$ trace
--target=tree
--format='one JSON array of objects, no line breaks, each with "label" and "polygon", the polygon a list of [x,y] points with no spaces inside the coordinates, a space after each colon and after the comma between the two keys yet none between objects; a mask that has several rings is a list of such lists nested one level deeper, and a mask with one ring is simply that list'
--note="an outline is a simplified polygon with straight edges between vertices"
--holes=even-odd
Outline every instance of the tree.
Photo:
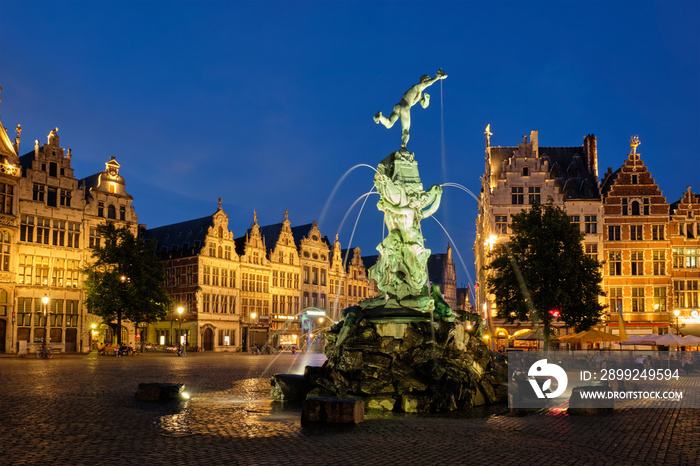
[{"label": "tree", "polygon": [[490,293],[494,293],[498,316],[510,322],[530,320],[543,328],[545,348],[548,348],[552,322],[557,318],[576,331],[584,331],[599,323],[604,306],[599,303],[598,297],[604,294],[602,287],[601,263],[584,253],[582,242],[584,236],[578,225],[571,223],[571,218],[561,208],[554,206],[551,197],[545,206],[535,202],[530,209],[513,216],[511,226],[513,235],[508,242],[497,246],[489,255],[491,263],[485,268],[491,272],[486,281]]},{"label": "tree", "polygon": [[121,332],[122,318],[133,322],[136,332],[140,323],[153,323],[166,317],[169,298],[163,284],[164,271],[162,265],[155,255],[155,243],[146,243],[132,234],[128,226],[116,227],[112,221],[96,227],[104,243],[93,248],[93,263],[83,271],[87,276],[84,282],[85,304],[91,312],[103,318],[106,323],[117,320],[117,343],[121,345]]}]

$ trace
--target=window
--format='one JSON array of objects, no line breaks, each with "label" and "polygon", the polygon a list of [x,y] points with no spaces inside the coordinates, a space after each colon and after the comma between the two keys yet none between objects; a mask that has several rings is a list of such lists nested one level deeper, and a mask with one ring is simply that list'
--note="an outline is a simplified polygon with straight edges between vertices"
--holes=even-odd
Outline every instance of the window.
[{"label": "window", "polygon": [[221,269],[221,286],[224,287],[228,287],[228,270],[226,269]]},{"label": "window", "polygon": [[216,257],[216,245],[213,243],[208,243],[208,248],[209,252],[208,253],[209,257]]},{"label": "window", "polygon": [[80,228],[80,224],[75,222],[68,222],[68,228],[66,246],[74,248],[79,248]]},{"label": "window", "polygon": [[124,206],[120,206],[119,215],[119,219],[123,221],[125,220],[126,216],[126,207]]},{"label": "window", "polygon": [[628,215],[628,200],[625,198],[624,198],[620,201],[622,201],[622,215]]},{"label": "window", "polygon": [[94,247],[100,247],[101,240],[101,236],[97,231],[96,227],[90,227],[89,230],[89,247],[93,248]]},{"label": "window", "polygon": [[643,226],[641,225],[631,225],[630,228],[630,240],[635,241],[642,241],[643,239]]},{"label": "window", "polygon": [[278,287],[279,285],[279,281],[278,276],[279,272],[277,271],[273,271],[272,274],[272,286],[274,287]]},{"label": "window", "polygon": [[321,269],[320,272],[320,284],[323,286],[327,285],[326,284],[326,271],[325,269]]},{"label": "window", "polygon": [[0,271],[9,271],[10,257],[10,236],[9,232],[5,231],[0,231]]},{"label": "window", "polygon": [[65,261],[66,259],[56,258],[53,265],[51,277],[51,286],[60,286],[60,287],[64,286]]},{"label": "window", "polygon": [[633,216],[637,216],[640,215],[640,206],[639,202],[635,200],[631,204],[632,210],[632,214]]},{"label": "window", "polygon": [[315,285],[318,284],[318,278],[319,276],[318,269],[317,267],[313,267],[312,270],[311,283]]},{"label": "window", "polygon": [[528,166],[524,166],[522,169],[522,176],[529,176],[529,168]]},{"label": "window", "polygon": [[597,244],[592,243],[588,243],[586,244],[585,245],[585,254],[590,257],[597,260],[598,255],[598,251]]},{"label": "window", "polygon": [[34,234],[34,226],[35,220],[34,216],[22,215],[21,218],[20,241],[33,242]]},{"label": "window", "polygon": [[650,199],[648,198],[644,198],[643,201],[643,214],[645,215],[649,215],[650,213]]},{"label": "window", "polygon": [[638,184],[638,176],[637,174],[633,174],[631,177],[631,183],[634,184]]},{"label": "window", "polygon": [[665,261],[666,259],[665,254],[666,250],[653,250],[652,253],[653,275],[665,275]]},{"label": "window", "polygon": [[497,216],[499,215],[495,216],[495,232],[498,234],[507,234],[508,218],[507,216]]},{"label": "window", "polygon": [[620,241],[621,239],[621,228],[618,224],[614,226],[608,226],[608,241]]},{"label": "window", "polygon": [[569,215],[570,221],[571,223],[576,225],[579,230],[580,228],[580,216],[578,215],[571,215],[570,217]]},{"label": "window", "polygon": [[104,203],[102,202],[98,202],[98,211],[97,213],[98,217],[104,217]]},{"label": "window", "polygon": [[528,187],[528,203],[531,204],[536,203],[540,203],[540,187],[538,186]]},{"label": "window", "polygon": [[204,266],[203,269],[203,285],[210,285],[211,281],[211,268],[208,266]]},{"label": "window", "polygon": [[71,205],[71,190],[60,189],[60,205],[70,207]]},{"label": "window", "polygon": [[224,246],[224,259],[229,260],[231,260],[232,255],[232,251],[231,246]]},{"label": "window", "polygon": [[8,299],[8,295],[6,290],[2,289],[1,291],[0,289],[0,316],[5,317],[3,316],[7,316]]},{"label": "window", "polygon": [[585,224],[585,228],[584,232],[587,234],[596,234],[597,232],[597,216],[595,215],[585,215],[584,218]]},{"label": "window", "polygon": [[33,200],[35,201],[44,202],[45,194],[45,186],[38,184],[39,183],[34,183],[33,188]]},{"label": "window", "polygon": [[608,300],[609,308],[610,312],[622,312],[623,308],[623,289],[620,287],[610,287],[608,293]]},{"label": "window", "polygon": [[110,219],[116,219],[116,209],[114,205],[110,204],[108,207],[107,212],[108,212],[107,217]]},{"label": "window", "polygon": [[511,188],[512,198],[512,204],[520,204],[520,205],[524,204],[524,187],[513,187]]},{"label": "window", "polygon": [[46,218],[38,217],[36,220],[36,231],[35,242],[42,244],[49,244],[50,228],[50,219]]},{"label": "window", "polygon": [[35,259],[35,284],[47,286],[49,283],[49,257],[36,256]]},{"label": "window", "polygon": [[52,245],[57,246],[65,246],[65,236],[66,222],[61,220],[53,220],[53,228],[52,235],[53,239],[52,241]]},{"label": "window", "polygon": [[219,270],[217,267],[213,267],[212,270],[212,286],[219,286]]},{"label": "window", "polygon": [[666,312],[667,307],[666,304],[666,287],[653,287],[653,308],[654,312]]},{"label": "window", "polygon": [[14,190],[14,186],[4,183],[0,183],[0,213],[11,214],[13,210]]},{"label": "window", "polygon": [[79,260],[66,260],[65,287],[78,288],[79,282],[78,283],[81,268]]},{"label": "window", "polygon": [[644,287],[632,287],[632,312],[644,312]]},{"label": "window", "polygon": [[54,177],[56,177],[58,172],[57,168],[57,163],[53,162],[50,162],[49,165],[49,176]]},{"label": "window", "polygon": [[608,251],[608,257],[609,275],[613,276],[617,276],[621,275],[621,251]]},{"label": "window", "polygon": [[630,252],[631,256],[631,275],[644,275],[643,250],[634,250]]},{"label": "window", "polygon": [[19,255],[18,280],[19,284],[32,285],[33,269],[33,261],[34,257],[22,254]]},{"label": "window", "polygon": [[652,225],[652,240],[664,240],[665,238],[665,231],[664,225]]},{"label": "window", "polygon": [[58,189],[54,187],[48,187],[47,205],[53,207],[57,207],[58,197]]},{"label": "window", "polygon": [[697,308],[699,304],[699,280],[674,280],[674,308]]},{"label": "window", "polygon": [[310,270],[308,266],[305,266],[303,271],[304,275],[304,283],[306,284],[310,283]]},{"label": "window", "polygon": [[673,268],[696,268],[700,262],[700,248],[692,248],[674,247],[672,251],[673,253]]}]

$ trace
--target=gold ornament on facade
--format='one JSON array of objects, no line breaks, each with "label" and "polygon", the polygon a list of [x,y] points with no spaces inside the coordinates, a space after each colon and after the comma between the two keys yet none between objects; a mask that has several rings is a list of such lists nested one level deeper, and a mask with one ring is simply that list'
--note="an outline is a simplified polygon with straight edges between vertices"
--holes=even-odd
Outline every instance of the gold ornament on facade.
[{"label": "gold ornament on facade", "polygon": [[637,135],[636,135],[632,137],[630,141],[630,146],[632,150],[632,154],[635,154],[636,156],[636,147],[640,145],[640,141]]}]

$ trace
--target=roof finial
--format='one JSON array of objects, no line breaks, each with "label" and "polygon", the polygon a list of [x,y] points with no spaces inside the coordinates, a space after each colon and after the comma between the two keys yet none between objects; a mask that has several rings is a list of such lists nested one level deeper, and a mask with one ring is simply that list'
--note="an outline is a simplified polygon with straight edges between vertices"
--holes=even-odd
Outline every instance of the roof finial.
[{"label": "roof finial", "polygon": [[288,211],[289,210],[285,209],[285,221],[289,220],[288,219]]},{"label": "roof finial", "polygon": [[254,212],[254,224],[257,224],[257,213],[255,209]]},{"label": "roof finial", "polygon": [[636,135],[632,137],[630,141],[630,146],[632,150],[632,154],[635,155],[636,155],[636,149],[639,144],[640,146],[640,141],[637,135]]},{"label": "roof finial", "polygon": [[222,199],[220,196],[218,199],[218,209],[221,209]]},{"label": "roof finial", "polygon": [[487,124],[487,126],[485,129],[485,133],[486,146],[487,148],[490,147],[490,137],[493,133],[490,132],[490,124]]}]

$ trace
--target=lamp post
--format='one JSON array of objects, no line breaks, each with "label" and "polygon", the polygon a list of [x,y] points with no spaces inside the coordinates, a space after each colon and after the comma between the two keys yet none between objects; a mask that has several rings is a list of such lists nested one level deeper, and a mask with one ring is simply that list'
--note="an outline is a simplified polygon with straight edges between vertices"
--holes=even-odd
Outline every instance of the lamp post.
[{"label": "lamp post", "polygon": [[676,309],[673,312],[675,316],[675,319],[676,323],[675,324],[677,337],[679,334],[679,326],[678,319],[680,314],[680,310]]},{"label": "lamp post", "polygon": [[182,318],[182,314],[184,310],[183,307],[178,307],[177,311],[179,315],[178,343],[178,348],[181,348],[182,342],[182,334],[181,330]]},{"label": "lamp post", "polygon": [[44,307],[45,324],[44,328],[45,332],[43,342],[43,348],[46,348],[49,336],[48,331],[49,331],[48,324],[49,315],[47,310],[48,306],[49,299],[48,296],[43,296],[42,300]]}]

